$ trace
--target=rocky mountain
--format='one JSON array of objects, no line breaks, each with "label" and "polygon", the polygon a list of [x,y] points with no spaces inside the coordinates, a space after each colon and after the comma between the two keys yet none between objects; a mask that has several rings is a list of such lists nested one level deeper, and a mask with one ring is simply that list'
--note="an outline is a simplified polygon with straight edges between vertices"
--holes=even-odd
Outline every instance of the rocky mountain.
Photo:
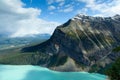
[{"label": "rocky mountain", "polygon": [[20,53],[21,55],[14,58],[8,60],[4,59],[0,60],[0,63],[9,64],[26,64],[39,65],[47,67],[54,70],[65,71],[78,71],[82,70],[87,71],[101,71],[106,68],[119,57],[120,57],[120,53],[118,52],[113,52],[112,50],[116,47],[120,45],[120,15],[116,15],[112,17],[95,17],[84,15],[79,14],[77,15],[64,24],[57,27],[54,32],[50,39],[45,42],[42,43],[34,46],[26,47],[21,50],[22,53]]}]

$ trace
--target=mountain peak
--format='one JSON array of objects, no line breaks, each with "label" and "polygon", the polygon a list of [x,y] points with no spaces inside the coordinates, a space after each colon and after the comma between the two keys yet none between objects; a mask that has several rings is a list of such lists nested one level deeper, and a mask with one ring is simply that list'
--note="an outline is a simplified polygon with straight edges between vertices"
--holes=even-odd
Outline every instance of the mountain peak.
[{"label": "mountain peak", "polygon": [[[21,55],[14,59],[11,59],[11,56],[9,59],[5,57],[5,60],[3,59],[0,59],[0,64],[1,62],[1,60],[4,60],[2,63],[18,64],[16,59],[25,60],[23,61],[19,61],[23,64],[25,61],[25,64],[39,65],[47,67],[51,69],[62,71],[81,71],[79,70],[91,71],[95,70],[96,71],[100,71],[104,68],[105,68],[109,65],[119,57],[120,57],[120,53],[115,53],[111,51],[116,47],[120,45],[120,36],[119,38],[120,32],[120,20],[119,15],[115,15],[114,17],[95,17],[89,16],[82,14],[78,14],[72,19],[71,19],[64,24],[57,27],[54,32],[52,36],[46,41],[40,44],[39,44],[32,46],[28,46],[22,49],[21,52],[23,52],[22,58],[21,59]],[[70,61],[73,60],[73,62]],[[28,54],[31,53],[33,54]],[[99,66],[98,64],[99,62]]]},{"label": "mountain peak", "polygon": [[89,16],[85,14],[77,14],[76,16],[71,19],[74,20],[79,20],[83,22],[92,21],[100,21],[105,19],[102,17],[97,17]]},{"label": "mountain peak", "polygon": [[84,22],[89,21],[98,21],[111,20],[120,20],[120,15],[118,14],[114,15],[116,16],[110,17],[104,17],[96,16],[98,17],[89,16],[85,14],[77,14],[76,16],[71,19],[74,20],[79,20]]},{"label": "mountain peak", "polygon": [[89,15],[83,14],[78,14],[74,17],[84,17]]},{"label": "mountain peak", "polygon": [[113,19],[120,19],[120,15],[118,14],[116,14],[116,15],[111,18]]},{"label": "mountain peak", "polygon": [[85,18],[86,17],[88,16],[84,14],[77,14],[76,16],[72,18],[72,20],[79,19],[81,20]]}]

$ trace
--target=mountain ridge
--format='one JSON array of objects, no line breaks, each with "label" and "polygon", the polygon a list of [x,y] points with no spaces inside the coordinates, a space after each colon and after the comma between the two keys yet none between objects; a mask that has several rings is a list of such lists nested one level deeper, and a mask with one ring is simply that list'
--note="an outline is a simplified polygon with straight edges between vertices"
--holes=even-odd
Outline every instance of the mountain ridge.
[{"label": "mountain ridge", "polygon": [[[93,62],[97,62],[100,59],[102,59],[102,57],[107,55],[111,53],[112,48],[116,46],[116,42],[118,46],[120,44],[118,39],[117,37],[112,34],[115,34],[116,32],[120,32],[120,31],[118,28],[120,27],[115,25],[117,24],[116,23],[120,25],[118,22],[120,22],[119,19],[120,19],[120,15],[116,15],[113,17],[105,17],[107,18],[99,17],[94,17],[82,15],[76,15],[80,18],[76,18],[76,16],[64,24],[59,26],[55,29],[55,31],[52,36],[48,41],[43,43],[43,44],[38,45],[38,51],[49,54],[49,53],[56,54],[65,54],[70,57],[74,60],[78,62],[83,64],[84,65],[89,66],[96,63]],[[24,51],[28,49],[26,48],[22,50]],[[119,30],[119,31],[114,31],[112,30]],[[48,45],[47,46],[47,47],[44,46]],[[28,50],[30,48],[29,46]],[[92,62],[90,61],[93,60]],[[116,41],[117,39],[118,41]],[[33,49],[35,49],[34,47]],[[104,54],[105,53],[107,54]],[[93,58],[95,59],[92,59]],[[107,65],[107,62],[106,63]]]},{"label": "mountain ridge", "polygon": [[[82,15],[78,15],[76,18],[76,16],[73,18],[69,20],[64,24],[57,27],[54,32],[50,39],[45,42],[42,43],[34,46],[30,46],[26,47],[21,50],[22,54],[22,56],[27,55],[26,58],[21,59],[24,60],[25,60],[26,63],[25,64],[29,64],[38,65],[44,66],[54,70],[63,71],[82,71],[80,70],[89,71],[93,71],[93,72],[97,71],[97,72],[102,70],[102,69],[107,67],[110,64],[116,60],[116,58],[120,57],[120,53],[118,52],[119,53],[111,52],[113,51],[111,50],[120,45],[120,36],[119,38],[120,32],[120,28],[119,30],[120,24],[120,15],[117,15],[113,17],[105,17],[107,18],[99,17],[94,17]],[[14,59],[11,61],[5,61],[9,64],[19,64],[19,62],[15,62]],[[32,57],[28,57],[27,53],[33,53],[28,56],[32,55],[30,56]],[[20,63],[23,64],[25,63],[23,62]],[[18,59],[21,58],[20,56]]]}]

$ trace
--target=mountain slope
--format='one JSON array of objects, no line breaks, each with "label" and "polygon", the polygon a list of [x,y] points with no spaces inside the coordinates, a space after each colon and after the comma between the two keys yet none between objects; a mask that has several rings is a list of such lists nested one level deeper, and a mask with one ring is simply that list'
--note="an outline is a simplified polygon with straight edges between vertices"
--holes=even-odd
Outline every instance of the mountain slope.
[{"label": "mountain slope", "polygon": [[[89,71],[101,71],[101,69],[105,68],[117,58],[120,56],[120,53],[115,53],[111,50],[119,45],[120,45],[120,15],[116,15],[113,17],[95,17],[83,15],[77,15],[64,24],[57,27],[54,32],[50,39],[45,42],[42,42],[44,43],[33,46],[24,48],[20,51],[24,52],[22,54],[22,56],[27,55],[27,53],[31,53],[32,56],[27,58],[22,58],[22,60],[26,60],[26,64],[31,64],[44,66],[55,70],[64,71],[78,71],[82,70]],[[19,62],[15,62],[14,58],[11,62],[11,60],[6,60],[7,63],[14,64],[19,64]],[[15,57],[19,60],[20,57]],[[0,62],[3,63],[5,62]],[[25,63],[20,63],[23,64]]]}]

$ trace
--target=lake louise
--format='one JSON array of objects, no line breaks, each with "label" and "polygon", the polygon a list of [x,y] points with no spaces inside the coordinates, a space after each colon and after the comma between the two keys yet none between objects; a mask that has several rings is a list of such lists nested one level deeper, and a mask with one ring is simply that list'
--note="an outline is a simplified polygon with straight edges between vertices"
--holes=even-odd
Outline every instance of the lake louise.
[{"label": "lake louise", "polygon": [[120,80],[120,0],[0,0],[0,80]]},{"label": "lake louise", "polygon": [[0,65],[0,80],[106,80],[107,78],[107,76],[95,73],[79,72],[60,72],[49,70],[49,69],[37,66],[25,65],[18,65],[20,66],[16,65]]}]

